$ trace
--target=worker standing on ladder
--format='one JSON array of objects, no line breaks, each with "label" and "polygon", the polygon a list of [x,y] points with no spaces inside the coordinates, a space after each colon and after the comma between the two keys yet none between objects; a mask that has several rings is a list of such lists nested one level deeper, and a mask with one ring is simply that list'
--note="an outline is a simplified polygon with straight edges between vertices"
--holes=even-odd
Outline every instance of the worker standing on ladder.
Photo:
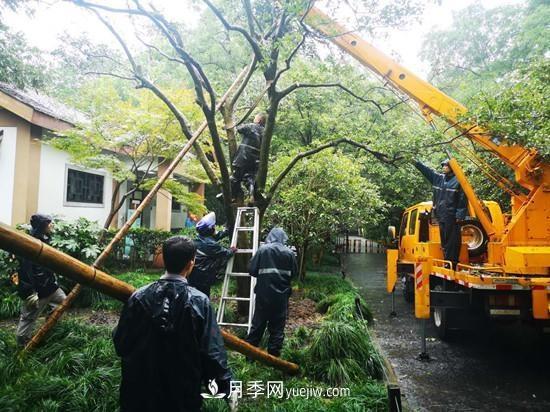
[{"label": "worker standing on ladder", "polygon": [[205,216],[197,223],[196,228],[198,235],[194,241],[197,252],[194,268],[189,277],[189,284],[210,297],[210,291],[211,287],[215,281],[217,275],[237,249],[236,247],[226,248],[221,245],[217,242],[229,234],[228,230],[216,233],[215,227],[216,223],[216,216],[213,211]]},{"label": "worker standing on ladder", "polygon": [[234,202],[242,199],[244,195],[242,188],[244,182],[249,190],[251,186],[255,189],[250,194],[257,201],[260,195],[255,188],[255,180],[258,169],[258,165],[260,156],[260,149],[267,117],[265,113],[260,113],[255,116],[253,123],[245,124],[238,127],[237,132],[242,135],[242,140],[238,147],[235,157],[232,164],[233,168],[233,173],[231,177],[231,189]]},{"label": "worker standing on ladder", "polygon": [[437,218],[440,232],[441,246],[444,252],[444,259],[451,261],[454,269],[458,263],[461,244],[461,231],[460,222],[465,219],[467,208],[467,202],[461,186],[449,165],[449,160],[444,160],[441,164],[443,174],[439,173],[420,162],[416,160],[413,164],[427,179],[432,184],[433,190],[433,206],[432,213]]},{"label": "worker standing on ladder", "polygon": [[250,263],[249,271],[250,275],[257,278],[255,290],[256,299],[254,315],[252,321],[252,325],[246,341],[253,345],[258,346],[267,327],[269,333],[268,346],[268,354],[279,357],[283,345],[284,337],[284,329],[286,321],[288,308],[288,302],[291,292],[291,277],[296,276],[298,271],[296,256],[286,244],[288,237],[283,229],[276,227],[271,230],[266,239],[266,243],[259,248]]}]

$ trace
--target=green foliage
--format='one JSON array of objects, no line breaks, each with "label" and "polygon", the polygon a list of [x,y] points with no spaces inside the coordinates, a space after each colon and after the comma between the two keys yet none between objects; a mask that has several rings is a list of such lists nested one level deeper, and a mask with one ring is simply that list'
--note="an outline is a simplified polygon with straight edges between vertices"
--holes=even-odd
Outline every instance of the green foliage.
[{"label": "green foliage", "polygon": [[[184,205],[188,212],[200,216],[204,215],[207,210],[205,206],[203,197],[194,192],[190,192],[188,187],[177,180],[173,179],[167,179],[162,186],[162,187],[172,194],[174,200],[178,202],[179,204]],[[144,190],[151,190],[153,186],[157,183],[158,179],[148,179],[142,184],[141,188]],[[206,181],[202,182],[206,184]]]},{"label": "green foliage", "polygon": [[0,405],[0,409],[6,411],[26,410],[31,411],[56,410],[103,411],[112,411],[118,409],[118,386],[120,379],[120,364],[111,341],[111,331],[107,328],[86,325],[76,321],[62,321],[52,332],[46,345],[22,358],[18,357],[13,331],[4,329],[0,331]]},{"label": "green foliage", "polygon": [[548,97],[550,93],[550,64],[548,60],[535,62],[512,73],[506,77],[494,95],[477,99],[471,117],[493,133],[514,143],[539,150],[546,159],[550,159],[550,142],[548,138],[550,131],[550,103]]},{"label": "green foliage", "polygon": [[58,219],[54,219],[54,230],[52,235],[51,246],[78,259],[86,263],[92,263],[101,251],[98,241],[102,230],[97,223],[85,218],[80,218],[74,221],[69,221]]},{"label": "green foliage", "polygon": [[317,377],[326,377],[327,382],[333,385],[343,385],[371,378],[378,379],[382,377],[382,364],[381,359],[372,345],[366,326],[366,321],[325,321],[313,338],[310,350],[310,357],[315,360],[313,365],[314,373]]},{"label": "green foliage", "polygon": [[0,249],[0,319],[5,319],[12,318],[18,315],[19,311],[20,299],[17,293],[17,286],[11,281],[11,276],[17,272],[18,264],[14,256]]},{"label": "green foliage", "polygon": [[[316,307],[317,311],[323,314],[327,314],[327,319],[344,322],[352,320],[365,320],[368,322],[372,322],[373,318],[372,314],[366,304],[365,301],[354,292],[347,292],[330,295],[318,302]],[[359,304],[356,303],[356,299],[359,299]]]},{"label": "green foliage", "polygon": [[[142,90],[126,90],[115,80],[99,80],[85,84],[78,95],[71,96],[72,104],[88,114],[91,122],[69,130],[49,141],[54,147],[69,153],[74,162],[87,167],[108,170],[117,182],[129,181],[128,191],[137,188],[143,190],[151,189],[156,180],[150,177],[156,174],[157,162],[173,158],[182,146],[182,132],[180,126],[167,107],[149,92]],[[203,213],[200,197],[193,193],[189,193],[182,184],[174,179],[170,179],[163,187],[172,193],[178,202],[197,214]],[[198,161],[191,156],[180,164],[176,172],[180,177],[193,182],[206,182],[206,176],[203,170],[198,167]],[[167,93],[174,103],[182,110],[186,110],[191,119],[197,117],[190,90],[182,89]]]},{"label": "green foliage", "polygon": [[[303,159],[291,172],[279,189],[279,194],[266,215],[268,226],[279,225],[285,228],[290,238],[290,242],[298,247],[300,253],[305,256],[311,247],[327,247],[341,229],[375,225],[380,217],[379,212],[383,207],[376,187],[360,175],[360,168],[352,160],[338,152],[332,153],[324,150],[313,158]],[[290,157],[284,157],[272,168],[281,169],[290,161]]]},{"label": "green foliage", "polygon": [[130,230],[127,235],[127,238],[131,240],[131,248],[130,261],[132,262],[132,266],[136,266],[138,264],[146,265],[150,261],[150,257],[155,255],[158,253],[163,241],[172,236],[171,232],[162,230],[137,227]]},{"label": "green foliage", "polygon": [[8,83],[20,88],[32,87],[33,88],[39,88],[44,86],[47,80],[47,72],[46,65],[38,49],[29,46],[23,34],[15,32],[8,27],[4,23],[0,22],[0,81]]},{"label": "green foliage", "polygon": [[[17,355],[13,330],[0,330],[0,406],[1,410],[88,410],[107,411],[116,410],[118,403],[118,387],[120,380],[120,362],[114,351],[109,329],[104,327],[88,326],[81,320],[63,321],[54,329],[46,344],[37,350],[20,359]],[[302,327],[298,328],[284,340],[283,357],[301,364],[302,376],[290,377],[279,371],[256,362],[251,363],[243,356],[235,352],[229,352],[229,364],[236,379],[245,382],[259,380],[264,382],[282,380],[287,390],[311,387],[324,389],[337,386],[350,388],[350,395],[335,398],[321,397],[304,398],[292,395],[289,399],[268,398],[264,396],[254,399],[245,396],[241,401],[239,411],[315,411],[319,410],[342,411],[385,410],[385,385],[376,380],[379,375],[377,356],[372,348],[364,321],[327,321],[322,322],[320,330]],[[302,285],[304,292],[315,289],[323,298],[334,291],[333,305],[346,304],[347,295],[354,296],[355,288],[347,281],[333,275],[312,273]],[[119,279],[139,287],[157,280],[161,273],[139,270],[116,275]],[[203,409],[207,411],[227,411],[225,403],[212,400],[205,402]],[[119,310],[122,303],[106,298],[104,309]],[[219,284],[212,290],[219,293]]]},{"label": "green foliage", "polygon": [[478,94],[480,89],[490,93],[493,87],[498,86],[493,81],[514,70],[518,66],[543,57],[550,48],[550,38],[547,28],[547,22],[550,15],[550,5],[546,2],[531,1],[526,4],[502,6],[488,9],[477,3],[458,11],[454,16],[452,28],[445,30],[435,31],[428,35],[423,47],[422,57],[430,61],[432,75],[438,83],[451,90],[462,101]]}]

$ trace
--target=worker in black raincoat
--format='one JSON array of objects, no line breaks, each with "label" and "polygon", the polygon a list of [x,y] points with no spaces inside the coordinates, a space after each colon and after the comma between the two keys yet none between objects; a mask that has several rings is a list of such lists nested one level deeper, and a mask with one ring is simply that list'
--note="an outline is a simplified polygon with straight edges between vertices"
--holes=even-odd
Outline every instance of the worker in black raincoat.
[{"label": "worker in black raincoat", "polygon": [[194,241],[197,251],[194,268],[189,277],[189,284],[202,292],[209,297],[211,287],[214,283],[217,275],[237,249],[236,247],[226,248],[222,246],[217,242],[228,234],[228,230],[216,233],[215,229],[216,221],[215,213],[211,212],[204,217],[197,223],[196,228],[198,235]]},{"label": "worker in black raincoat", "polygon": [[159,280],[135,291],[126,303],[122,311],[118,325],[113,334],[114,345],[117,353],[122,359],[122,380],[120,388],[120,411],[199,411],[202,403],[201,384],[219,389],[216,395],[229,394],[231,376],[221,333],[209,300],[203,293],[188,285],[186,277],[192,270],[196,251],[192,240],[181,236],[174,236],[163,243],[163,255],[166,272]]},{"label": "worker in black raincoat", "polygon": [[232,164],[233,169],[233,173],[231,177],[231,187],[233,199],[242,199],[244,195],[242,187],[242,182],[246,183],[248,188],[252,183],[254,186],[254,197],[257,201],[259,193],[255,188],[255,180],[259,164],[261,142],[262,140],[267,116],[261,112],[255,116],[253,123],[245,124],[238,127],[237,132],[242,135],[242,139],[239,145]]},{"label": "worker in black raincoat", "polygon": [[444,259],[451,261],[455,268],[459,258],[461,243],[461,229],[460,222],[465,219],[467,212],[467,202],[463,191],[457,179],[449,165],[449,160],[446,160],[441,163],[443,173],[439,173],[418,161],[414,162],[415,167],[425,176],[432,185],[433,189],[433,206],[432,213],[438,221],[440,233],[441,243],[444,253]]},{"label": "worker in black raincoat", "polygon": [[[17,342],[19,346],[24,346],[31,339],[35,322],[47,306],[54,308],[66,298],[65,294],[58,284],[54,272],[47,268],[32,262],[31,260],[24,258],[20,260],[20,266],[18,272],[18,294],[23,301],[20,312],[20,317],[16,333]],[[52,228],[52,219],[49,215],[36,214],[31,217],[30,223],[31,227],[30,235],[49,245]]]},{"label": "worker in black raincoat", "polygon": [[257,278],[257,282],[255,287],[256,301],[254,314],[251,329],[246,339],[251,345],[258,346],[267,327],[269,333],[268,346],[268,353],[278,357],[282,349],[284,338],[284,330],[288,309],[288,301],[291,294],[291,277],[296,276],[298,269],[295,255],[286,244],[288,237],[283,229],[276,227],[271,230],[266,239],[266,243],[259,248],[250,263],[249,274]]}]

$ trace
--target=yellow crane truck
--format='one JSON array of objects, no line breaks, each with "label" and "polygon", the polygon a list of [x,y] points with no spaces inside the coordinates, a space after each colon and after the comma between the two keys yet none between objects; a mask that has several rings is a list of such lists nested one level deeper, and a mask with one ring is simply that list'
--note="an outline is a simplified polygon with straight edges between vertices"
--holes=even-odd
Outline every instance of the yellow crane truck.
[{"label": "yellow crane truck", "polygon": [[511,210],[505,214],[496,202],[480,201],[458,162],[453,157],[449,162],[467,198],[471,219],[466,221],[462,229],[462,245],[459,262],[456,268],[443,259],[437,222],[431,217],[432,202],[419,203],[405,210],[396,240],[398,248],[387,251],[387,291],[393,294],[399,276],[405,276],[406,289],[414,299],[416,318],[429,319],[432,312],[435,326],[440,336],[444,338],[453,326],[454,314],[477,309],[492,317],[511,317],[532,321],[546,331],[550,331],[550,164],[543,159],[537,151],[514,144],[479,127],[461,121],[468,109],[435,87],[414,74],[364,40],[358,35],[335,22],[320,10],[312,8],[305,19],[307,23],[379,76],[398,93],[407,95],[419,108],[426,120],[435,127],[433,116],[439,116],[477,145],[496,156],[514,172],[514,183],[500,175],[470,150],[470,156],[482,165],[482,171],[511,196]]}]

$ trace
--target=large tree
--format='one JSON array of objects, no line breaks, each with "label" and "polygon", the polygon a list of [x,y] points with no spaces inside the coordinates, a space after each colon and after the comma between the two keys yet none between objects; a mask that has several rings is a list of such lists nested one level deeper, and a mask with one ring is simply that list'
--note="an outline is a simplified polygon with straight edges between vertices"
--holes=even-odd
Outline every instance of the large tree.
[{"label": "large tree", "polygon": [[[219,59],[210,52],[191,52],[189,32],[151,6],[135,0],[126,8],[118,8],[81,0],[73,0],[74,4],[89,9],[113,35],[123,52],[125,59],[113,65],[114,56],[102,56],[110,62],[108,72],[97,72],[133,81],[136,87],[149,89],[167,105],[179,123],[183,135],[190,140],[195,126],[188,118],[188,114],[176,105],[166,93],[159,73],[149,69],[141,54],[132,49],[128,40],[122,37],[111,20],[119,15],[130,16],[136,27],[147,28],[150,40],[145,41],[144,29],[136,34],[152,60],[163,60],[186,70],[182,80],[194,88],[196,102],[207,124],[207,129],[213,153],[210,157],[199,144],[194,144],[194,150],[211,182],[220,187],[225,199],[225,210],[230,220],[233,216],[230,185],[231,163],[237,147],[235,126],[243,121],[255,108],[260,100],[268,115],[261,151],[257,185],[265,192],[272,152],[271,148],[280,108],[290,95],[302,89],[336,88],[356,98],[358,104],[371,105],[377,110],[381,109],[374,100],[366,98],[363,91],[355,92],[338,77],[319,83],[302,82],[291,75],[293,60],[301,54],[312,33],[304,23],[304,15],[313,2],[293,1],[274,3],[266,1],[218,2],[204,0],[201,21],[210,26],[216,23],[224,35],[206,38],[202,49],[215,48],[226,54]],[[404,16],[413,15],[419,9],[416,2],[404,1],[382,6],[376,1],[363,1],[358,5],[370,11],[358,23],[366,25],[402,23]],[[220,92],[234,74],[237,60],[241,67],[247,67],[247,72],[240,86],[221,107],[222,119],[216,117]],[[242,116],[237,116],[242,97],[249,108]],[[248,62],[241,61],[246,55],[250,56]],[[204,56],[212,61],[200,61]],[[263,212],[267,206],[265,202],[261,207]]]}]

